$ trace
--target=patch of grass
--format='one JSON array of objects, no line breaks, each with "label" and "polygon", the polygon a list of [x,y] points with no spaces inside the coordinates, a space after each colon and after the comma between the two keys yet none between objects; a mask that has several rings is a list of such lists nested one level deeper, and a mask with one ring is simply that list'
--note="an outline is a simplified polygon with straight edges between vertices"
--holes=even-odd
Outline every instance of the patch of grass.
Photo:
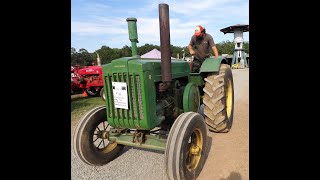
[{"label": "patch of grass", "polygon": [[102,99],[101,97],[88,97],[84,98],[81,98],[75,99],[71,101],[71,120],[72,122],[76,121],[88,111],[95,107],[102,105],[105,105],[105,103]]},{"label": "patch of grass", "polygon": [[71,95],[79,94],[83,93],[81,91],[77,91],[75,92],[71,92]]}]

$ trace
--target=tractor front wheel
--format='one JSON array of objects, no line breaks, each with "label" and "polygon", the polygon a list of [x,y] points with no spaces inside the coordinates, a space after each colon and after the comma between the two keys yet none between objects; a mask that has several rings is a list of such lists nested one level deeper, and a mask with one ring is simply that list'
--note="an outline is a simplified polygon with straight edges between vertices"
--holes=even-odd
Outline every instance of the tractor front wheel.
[{"label": "tractor front wheel", "polygon": [[232,72],[230,66],[226,64],[221,64],[220,70],[218,74],[209,74],[205,79],[205,87],[203,88],[204,94],[203,100],[205,120],[210,130],[216,132],[228,132],[231,128],[233,120],[234,102],[234,98],[233,79]]},{"label": "tractor front wheel", "polygon": [[107,121],[106,106],[100,106],[94,108],[88,112],[83,116],[81,118],[78,123],[73,136],[73,148],[75,153],[77,157],[87,164],[95,166],[100,166],[106,164],[115,158],[123,148],[125,146],[115,143],[109,142],[107,137],[111,127]]},{"label": "tractor front wheel", "polygon": [[106,99],[104,91],[104,88],[101,88],[100,92],[100,96],[104,102]]},{"label": "tractor front wheel", "polygon": [[207,131],[207,128],[203,116],[198,113],[192,112],[188,112],[180,114],[173,124],[168,137],[166,146],[165,157],[165,161],[166,171],[167,175],[170,180],[193,180],[197,178],[201,171],[205,163]]}]

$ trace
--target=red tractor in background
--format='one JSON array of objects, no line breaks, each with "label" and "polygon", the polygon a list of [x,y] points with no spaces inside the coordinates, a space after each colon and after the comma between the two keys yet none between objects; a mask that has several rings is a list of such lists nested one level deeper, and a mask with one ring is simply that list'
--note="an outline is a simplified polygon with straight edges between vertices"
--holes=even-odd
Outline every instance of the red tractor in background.
[{"label": "red tractor in background", "polygon": [[80,86],[79,77],[77,71],[78,73],[78,71],[81,67],[78,65],[73,65],[75,66],[71,66],[71,93],[75,93],[81,91]]},{"label": "red tractor in background", "polygon": [[102,72],[102,67],[100,66],[88,66],[84,68],[78,70],[77,74],[78,74],[79,81],[79,85],[80,89],[83,89],[85,94],[87,94],[91,96],[96,96],[100,95],[100,91],[103,87]]},{"label": "red tractor in background", "polygon": [[103,87],[102,72],[102,68],[100,59],[98,53],[97,59],[98,65],[95,65],[95,62],[93,62],[92,66],[87,66],[81,67],[78,65],[71,66],[71,92],[83,91],[84,95],[87,96],[96,96],[101,95],[101,97],[105,97],[101,94],[103,94],[103,90],[101,91]]}]

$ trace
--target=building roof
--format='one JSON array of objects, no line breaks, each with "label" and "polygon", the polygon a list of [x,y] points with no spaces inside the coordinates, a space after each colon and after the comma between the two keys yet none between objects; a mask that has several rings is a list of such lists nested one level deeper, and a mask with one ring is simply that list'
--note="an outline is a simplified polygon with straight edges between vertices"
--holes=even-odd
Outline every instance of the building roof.
[{"label": "building roof", "polygon": [[160,59],[161,57],[161,52],[159,50],[155,49],[152,50],[142,55],[141,54],[141,58],[156,58]]},{"label": "building roof", "polygon": [[[142,58],[150,58],[157,59],[161,59],[161,52],[159,50],[155,49],[152,50],[140,56]],[[171,57],[171,59],[176,59],[172,57]]]},{"label": "building roof", "polygon": [[229,33],[234,33],[235,28],[236,29],[240,29],[244,32],[250,31],[249,30],[249,25],[241,24],[238,24],[231,26],[221,29],[220,31],[224,33],[224,34]]}]

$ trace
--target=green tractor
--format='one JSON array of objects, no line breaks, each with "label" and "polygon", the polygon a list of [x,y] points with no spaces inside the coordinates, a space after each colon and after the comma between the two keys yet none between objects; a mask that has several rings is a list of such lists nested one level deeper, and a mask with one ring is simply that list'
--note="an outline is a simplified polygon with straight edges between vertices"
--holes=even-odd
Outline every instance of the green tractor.
[{"label": "green tractor", "polygon": [[[165,4],[159,4],[160,41],[161,45],[161,59],[148,59],[140,58],[137,54],[137,46],[138,38],[137,33],[136,18],[127,18],[129,34],[129,38],[132,44],[132,57],[125,57],[114,60],[110,63],[102,66],[103,70],[104,92],[106,105],[93,108],[80,118],[73,136],[73,146],[76,156],[84,162],[90,165],[99,166],[106,164],[116,158],[124,146],[129,146],[157,150],[165,153],[165,162],[166,172],[169,179],[195,179],[200,173],[204,165],[206,153],[207,129],[216,132],[228,132],[231,128],[233,119],[234,97],[232,72],[226,58],[208,58],[203,63],[199,73],[192,73],[188,62],[181,59],[171,61],[169,17],[169,6]],[[201,104],[203,104],[203,113],[199,113]]]}]

